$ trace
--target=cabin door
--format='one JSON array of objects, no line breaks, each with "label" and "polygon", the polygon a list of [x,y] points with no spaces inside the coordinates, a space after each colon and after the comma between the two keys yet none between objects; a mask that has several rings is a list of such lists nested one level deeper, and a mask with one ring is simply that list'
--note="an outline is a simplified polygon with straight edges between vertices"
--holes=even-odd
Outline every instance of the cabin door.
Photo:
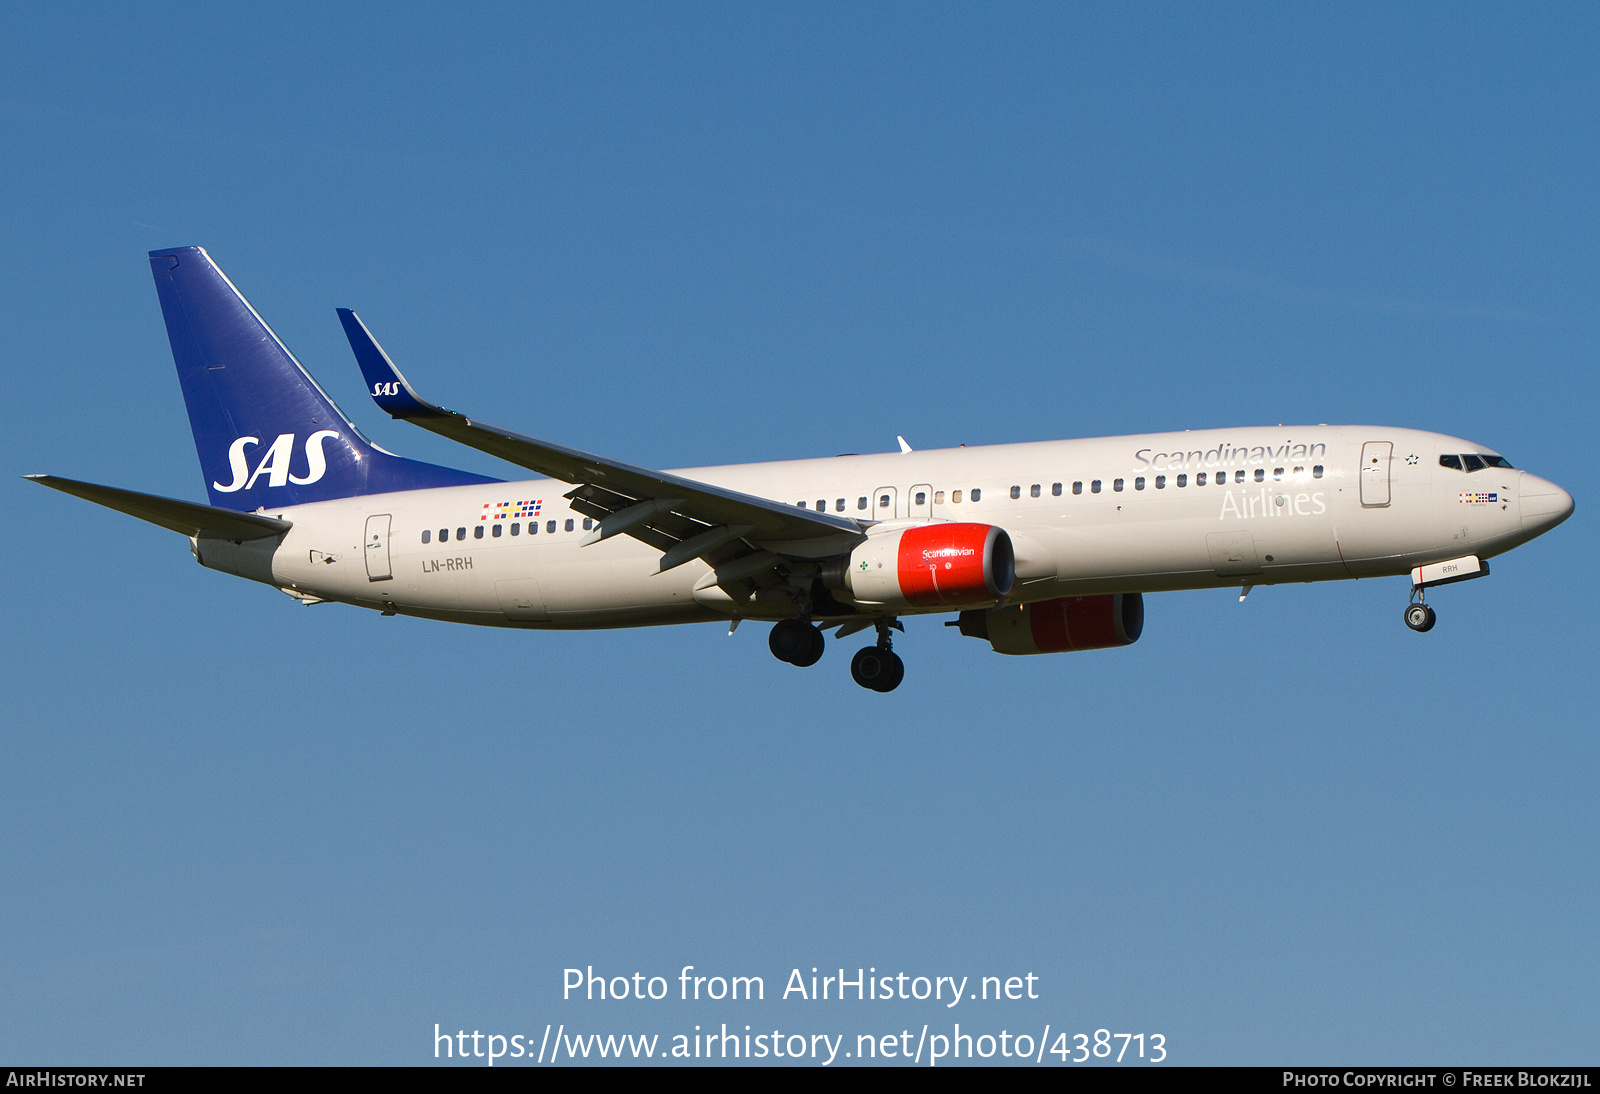
[{"label": "cabin door", "polygon": [[392,579],[389,545],[391,514],[375,514],[368,517],[366,521],[364,544],[364,557],[369,580],[373,582]]},{"label": "cabin door", "polygon": [[1360,494],[1362,507],[1387,507],[1390,503],[1390,465],[1392,457],[1392,442],[1368,442],[1363,445],[1360,473]]}]

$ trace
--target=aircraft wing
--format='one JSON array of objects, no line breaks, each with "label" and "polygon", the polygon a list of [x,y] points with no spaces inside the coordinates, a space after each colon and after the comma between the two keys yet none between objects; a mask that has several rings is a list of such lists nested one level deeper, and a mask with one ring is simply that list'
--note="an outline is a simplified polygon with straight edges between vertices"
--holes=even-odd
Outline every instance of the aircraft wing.
[{"label": "aircraft wing", "polygon": [[866,538],[861,525],[845,516],[810,510],[611,459],[490,426],[421,399],[352,310],[337,311],[375,403],[388,414],[533,471],[575,485],[566,496],[577,511],[600,521],[587,543],[625,533],[663,552],[660,567],[663,571],[702,557],[722,573],[724,565],[754,549],[791,559],[818,559],[847,551]]},{"label": "aircraft wing", "polygon": [[173,499],[48,475],[27,475],[29,480],[119,511],[190,537],[226,540],[237,542],[273,537],[290,530],[292,522],[253,513],[244,513]]}]

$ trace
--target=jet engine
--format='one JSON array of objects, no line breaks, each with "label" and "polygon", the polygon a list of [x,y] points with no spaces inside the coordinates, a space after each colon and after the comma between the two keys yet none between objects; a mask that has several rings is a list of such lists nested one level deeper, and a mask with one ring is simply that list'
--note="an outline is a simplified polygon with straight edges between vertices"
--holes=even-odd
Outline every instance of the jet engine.
[{"label": "jet engine", "polygon": [[963,635],[988,640],[995,651],[1013,656],[1098,649],[1130,645],[1141,636],[1144,613],[1141,593],[1069,597],[1003,608],[962,611],[956,624]]},{"label": "jet engine", "polygon": [[939,523],[898,529],[871,536],[843,560],[842,571],[825,575],[830,585],[848,592],[858,602],[895,608],[918,607],[957,607],[993,603],[1010,592],[1015,578],[1015,556],[1010,538],[1003,529],[978,523]]}]

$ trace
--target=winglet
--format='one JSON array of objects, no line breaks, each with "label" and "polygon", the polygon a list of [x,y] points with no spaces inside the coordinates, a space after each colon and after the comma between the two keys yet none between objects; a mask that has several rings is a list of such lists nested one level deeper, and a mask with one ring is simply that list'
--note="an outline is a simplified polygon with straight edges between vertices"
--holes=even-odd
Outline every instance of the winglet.
[{"label": "winglet", "polygon": [[903,436],[897,436],[897,440],[902,454],[909,453],[913,451],[912,447],[907,443]]},{"label": "winglet", "polygon": [[447,416],[451,413],[421,398],[414,390],[355,313],[351,309],[338,308],[337,313],[367,384],[369,393],[380,408],[396,419],[405,419]]}]

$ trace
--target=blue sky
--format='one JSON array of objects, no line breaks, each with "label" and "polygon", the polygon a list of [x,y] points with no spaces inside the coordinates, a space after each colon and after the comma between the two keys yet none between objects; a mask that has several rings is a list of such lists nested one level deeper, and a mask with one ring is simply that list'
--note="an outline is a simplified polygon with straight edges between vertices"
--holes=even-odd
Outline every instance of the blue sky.
[{"label": "blue sky", "polygon": [[[431,1062],[433,1030],[690,1033],[695,1025],[855,1034],[970,1021],[969,1029],[1160,1032],[1181,1063],[1593,1063],[1600,1038],[1595,596],[1585,455],[1596,450],[1598,14],[1583,5],[801,5],[354,7],[82,4],[0,13],[0,225],[12,254],[0,299],[8,510],[0,842],[0,1058],[26,1063]],[[204,494],[144,252],[203,244],[350,416],[386,448],[494,475],[514,470],[380,415],[367,400],[332,309],[355,307],[424,394],[500,425],[665,468],[916,447],[1284,422],[1383,423],[1461,434],[1572,490],[1573,520],[1495,563],[1492,579],[1440,591],[1432,634],[1404,629],[1405,579],[1153,596],[1137,646],[1083,655],[1006,659],[925,619],[907,624],[905,685],[886,699],[848,682],[848,641],[804,672],[771,659],[760,628],[700,627],[590,634],[497,632],[316,606],[196,567],[182,538],[20,481],[42,471],[201,501]],[[924,1003],[834,1005],[775,999],[792,967],[1038,977],[1041,998],[958,1013]],[[562,968],[674,977],[682,965],[766,979],[758,1005],[561,1001]]]}]

